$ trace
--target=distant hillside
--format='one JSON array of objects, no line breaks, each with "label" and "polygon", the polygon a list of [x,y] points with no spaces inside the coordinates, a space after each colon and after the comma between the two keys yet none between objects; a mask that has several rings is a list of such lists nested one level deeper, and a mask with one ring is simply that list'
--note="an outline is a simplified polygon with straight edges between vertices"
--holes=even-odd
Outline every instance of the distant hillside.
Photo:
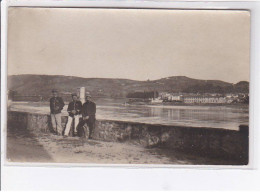
[{"label": "distant hillside", "polygon": [[245,81],[242,81],[236,84],[233,84],[221,81],[215,80],[203,80],[193,79],[183,76],[177,76],[150,81],[137,81],[126,79],[91,78],[84,78],[71,76],[53,75],[13,75],[8,77],[8,89],[15,91],[20,95],[35,95],[50,96],[50,93],[53,88],[57,88],[60,92],[64,94],[68,93],[75,92],[77,88],[82,86],[86,87],[86,90],[92,93],[93,96],[121,97],[125,97],[129,92],[142,91],[156,91],[160,92],[164,91],[171,92],[202,93],[219,93],[242,92],[249,92],[249,83]]}]

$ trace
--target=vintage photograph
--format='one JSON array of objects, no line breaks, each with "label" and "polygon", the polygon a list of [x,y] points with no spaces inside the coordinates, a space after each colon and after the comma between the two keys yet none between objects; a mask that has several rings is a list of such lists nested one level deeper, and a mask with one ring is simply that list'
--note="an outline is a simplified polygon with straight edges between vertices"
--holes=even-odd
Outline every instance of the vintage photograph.
[{"label": "vintage photograph", "polygon": [[77,8],[8,7],[7,65],[7,87],[8,91],[6,141],[6,162],[11,163],[51,163],[102,164],[181,165],[249,165],[249,97],[250,51],[250,12],[246,10],[187,10],[167,9]]}]

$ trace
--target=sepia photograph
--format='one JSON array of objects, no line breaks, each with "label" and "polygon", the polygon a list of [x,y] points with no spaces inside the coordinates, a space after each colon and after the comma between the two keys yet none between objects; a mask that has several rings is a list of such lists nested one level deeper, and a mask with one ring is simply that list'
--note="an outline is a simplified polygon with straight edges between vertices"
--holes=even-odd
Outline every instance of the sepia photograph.
[{"label": "sepia photograph", "polygon": [[246,166],[249,162],[249,92],[250,70],[250,10],[220,10],[156,9],[114,8],[8,7],[7,42],[7,98],[6,161],[10,163],[39,164],[56,164],[54,163],[97,165],[107,164],[112,165],[213,165]]}]

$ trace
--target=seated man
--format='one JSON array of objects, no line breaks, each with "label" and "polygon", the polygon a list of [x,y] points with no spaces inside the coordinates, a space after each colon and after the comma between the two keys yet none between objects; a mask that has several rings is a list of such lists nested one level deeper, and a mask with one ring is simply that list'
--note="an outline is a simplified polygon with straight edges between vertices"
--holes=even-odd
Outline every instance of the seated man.
[{"label": "seated man", "polygon": [[67,122],[64,134],[64,137],[67,137],[70,131],[71,125],[74,118],[74,134],[77,134],[77,128],[79,121],[79,115],[81,114],[82,104],[79,100],[78,102],[77,94],[73,93],[72,96],[72,100],[69,104],[67,110],[67,111],[69,114],[68,118],[68,122]]},{"label": "seated man", "polygon": [[91,100],[91,95],[88,93],[86,93],[86,102],[83,104],[82,109],[82,119],[83,119],[78,126],[78,129],[83,132],[83,136],[85,135],[84,132],[83,126],[87,123],[89,130],[89,139],[92,139],[93,129],[94,131],[96,116],[95,118],[96,110],[96,104],[92,101]]}]

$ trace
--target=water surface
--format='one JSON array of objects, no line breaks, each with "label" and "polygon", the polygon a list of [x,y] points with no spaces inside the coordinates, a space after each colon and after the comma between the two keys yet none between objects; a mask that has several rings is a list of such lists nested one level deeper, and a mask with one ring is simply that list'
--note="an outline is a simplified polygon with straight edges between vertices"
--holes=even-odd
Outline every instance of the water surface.
[{"label": "water surface", "polygon": [[[248,125],[249,119],[249,114],[248,105],[216,106],[183,106],[161,105],[124,105],[125,99],[96,99],[95,101],[97,105],[97,119],[105,119],[112,120],[129,121],[146,123],[155,124],[162,124],[180,126],[202,127],[217,128],[221,128],[234,130],[238,130],[240,124]],[[49,113],[49,107],[47,102],[13,102],[11,106],[11,110],[29,111],[45,113]],[[67,107],[68,102],[61,113],[66,114]]]}]

